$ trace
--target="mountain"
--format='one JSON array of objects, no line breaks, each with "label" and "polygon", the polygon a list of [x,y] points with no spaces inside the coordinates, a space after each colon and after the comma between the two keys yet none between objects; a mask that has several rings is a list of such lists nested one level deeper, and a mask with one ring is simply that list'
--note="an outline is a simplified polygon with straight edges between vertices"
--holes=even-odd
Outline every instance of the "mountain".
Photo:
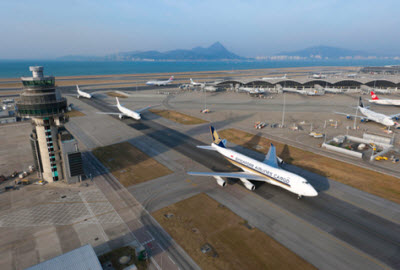
[{"label": "mountain", "polygon": [[362,57],[367,57],[372,55],[368,53],[363,51],[355,50],[351,50],[342,48],[326,46],[321,45],[321,46],[310,47],[305,49],[296,51],[288,52],[282,52],[276,55],[293,56],[305,57],[310,58],[308,57],[315,58],[334,58],[355,57],[355,56]]},{"label": "mountain", "polygon": [[180,49],[163,52],[155,51],[139,51],[125,52],[114,54],[109,55],[102,57],[78,56],[71,55],[58,58],[64,60],[74,60],[72,61],[81,60],[96,60],[119,61],[129,61],[152,60],[221,60],[242,60],[246,58],[237,55],[229,51],[220,43],[216,42],[207,48],[200,47],[196,47],[190,50]]}]

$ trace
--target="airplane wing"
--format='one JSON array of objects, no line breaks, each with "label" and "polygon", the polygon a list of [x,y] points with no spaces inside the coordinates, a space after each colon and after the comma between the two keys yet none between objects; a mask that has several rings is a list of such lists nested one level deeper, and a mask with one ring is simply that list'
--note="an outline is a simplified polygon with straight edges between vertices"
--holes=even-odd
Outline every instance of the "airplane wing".
[{"label": "airplane wing", "polygon": [[119,115],[124,113],[109,112],[95,112],[98,114],[102,114],[115,115]]},{"label": "airplane wing", "polygon": [[216,149],[211,146],[197,146],[197,148],[208,150],[214,151],[218,151]]},{"label": "airplane wing", "polygon": [[267,179],[268,178],[264,177],[254,174],[245,172],[235,172],[231,173],[227,172],[187,172],[187,174],[195,176],[215,176],[233,178],[244,178],[252,180],[260,181],[264,181],[264,183]]},{"label": "airplane wing", "polygon": [[147,106],[145,107],[134,111],[137,113],[139,113],[150,108],[161,105],[159,104],[155,105]]},{"label": "airplane wing", "polygon": [[275,146],[271,143],[271,145],[268,153],[265,158],[263,162],[268,165],[275,168],[278,168],[278,159],[277,159]]},{"label": "airplane wing", "polygon": [[359,118],[368,119],[368,117],[364,116],[350,114],[339,112],[333,112],[336,114],[348,116]]},{"label": "airplane wing", "polygon": [[394,118],[400,118],[400,113],[392,115],[388,116],[393,119]]}]

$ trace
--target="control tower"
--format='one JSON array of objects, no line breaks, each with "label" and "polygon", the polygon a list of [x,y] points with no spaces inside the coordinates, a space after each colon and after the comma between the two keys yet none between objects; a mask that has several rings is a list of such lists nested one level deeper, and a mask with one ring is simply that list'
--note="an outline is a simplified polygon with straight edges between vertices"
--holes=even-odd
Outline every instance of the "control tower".
[{"label": "control tower", "polygon": [[[17,112],[20,117],[32,119],[33,129],[30,136],[35,164],[42,179],[50,182],[54,182],[66,178],[79,178],[83,173],[81,156],[77,146],[77,142],[73,139],[72,135],[68,137],[68,141],[64,139],[66,130],[63,126],[69,119],[63,114],[67,112],[67,100],[61,96],[60,92],[55,88],[55,78],[52,76],[43,76],[43,67],[39,66],[31,66],[32,77],[22,77],[23,91],[17,104]],[[63,153],[63,149],[68,149],[73,156],[72,167],[76,169],[71,173],[70,167],[71,165],[68,159],[68,153]],[[65,147],[62,145],[66,143],[70,144]]]}]

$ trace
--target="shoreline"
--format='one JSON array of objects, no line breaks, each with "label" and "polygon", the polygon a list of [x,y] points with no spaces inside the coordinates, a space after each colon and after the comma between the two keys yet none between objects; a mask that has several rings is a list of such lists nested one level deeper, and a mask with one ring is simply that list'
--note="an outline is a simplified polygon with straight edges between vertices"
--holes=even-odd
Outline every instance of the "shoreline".
[{"label": "shoreline", "polygon": [[[351,70],[355,68],[359,68],[359,66],[304,66],[300,67],[277,67],[254,69],[244,69],[222,70],[189,71],[167,72],[145,73],[118,74],[90,75],[59,76],[55,75],[56,80],[77,80],[81,79],[83,80],[104,78],[123,77],[149,77],[156,80],[158,76],[163,76],[158,79],[162,79],[169,76],[181,76],[185,78],[198,74],[204,76],[204,74],[209,76],[223,74],[229,75],[236,74],[239,76],[244,75],[247,73],[258,73],[276,71],[271,74],[267,73],[263,76],[272,75],[281,72],[286,72],[290,73],[297,72],[312,72],[316,70],[323,69],[327,70],[332,69]],[[13,77],[15,78],[9,77],[11,78],[0,78],[0,89],[2,84],[20,82],[20,78]],[[52,70],[48,70],[50,75]]]}]

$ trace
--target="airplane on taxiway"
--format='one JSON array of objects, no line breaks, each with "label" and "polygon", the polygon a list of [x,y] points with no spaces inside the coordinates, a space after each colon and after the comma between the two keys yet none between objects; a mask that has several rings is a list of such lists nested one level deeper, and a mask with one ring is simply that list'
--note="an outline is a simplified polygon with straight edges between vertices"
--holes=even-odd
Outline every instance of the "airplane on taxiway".
[{"label": "airplane on taxiway", "polygon": [[146,82],[146,86],[147,85],[164,86],[168,84],[174,80],[174,76],[172,76],[167,80],[163,80],[165,81],[159,80],[153,80]]},{"label": "airplane on taxiway", "polygon": [[88,93],[81,90],[80,89],[78,85],[76,85],[77,89],[77,98],[83,97],[86,98],[91,99],[93,97],[93,93]]},{"label": "airplane on taxiway", "polygon": [[370,93],[372,99],[368,101],[371,103],[373,103],[381,105],[387,105],[400,106],[400,99],[379,99],[377,95],[372,91]]},{"label": "airplane on taxiway", "polygon": [[359,101],[359,105],[357,108],[362,114],[364,116],[357,115],[353,115],[340,112],[334,112],[337,114],[345,115],[349,119],[353,118],[351,117],[359,118],[363,121],[373,121],[383,125],[389,128],[392,127],[398,128],[399,124],[392,119],[396,119],[400,117],[400,113],[392,115],[387,115],[373,111],[363,105],[362,98],[360,97]]},{"label": "airplane on taxiway", "polygon": [[136,120],[140,120],[141,119],[141,115],[140,113],[145,110],[148,109],[154,106],[147,106],[143,108],[136,110],[132,110],[127,108],[120,104],[120,103],[117,97],[116,96],[117,105],[112,105],[115,106],[116,106],[120,112],[119,113],[115,112],[96,112],[99,114],[118,115],[120,119],[123,119],[124,117],[128,117],[132,118]]},{"label": "airplane on taxiway", "polygon": [[214,177],[220,186],[226,186],[226,181],[222,179],[222,177],[231,178],[238,178],[248,190],[254,190],[255,186],[248,180],[260,181],[275,185],[298,195],[298,199],[304,196],[313,197],[319,194],[307,180],[300,176],[282,169],[279,164],[282,163],[276,155],[276,151],[275,147],[272,143],[269,151],[265,158],[262,162],[256,160],[227,148],[226,147],[226,140],[222,140],[215,129],[211,125],[210,130],[213,141],[211,146],[196,146],[202,149],[216,151],[223,156],[234,165],[242,169],[244,172],[186,172],[190,175],[199,176],[210,176]]}]

